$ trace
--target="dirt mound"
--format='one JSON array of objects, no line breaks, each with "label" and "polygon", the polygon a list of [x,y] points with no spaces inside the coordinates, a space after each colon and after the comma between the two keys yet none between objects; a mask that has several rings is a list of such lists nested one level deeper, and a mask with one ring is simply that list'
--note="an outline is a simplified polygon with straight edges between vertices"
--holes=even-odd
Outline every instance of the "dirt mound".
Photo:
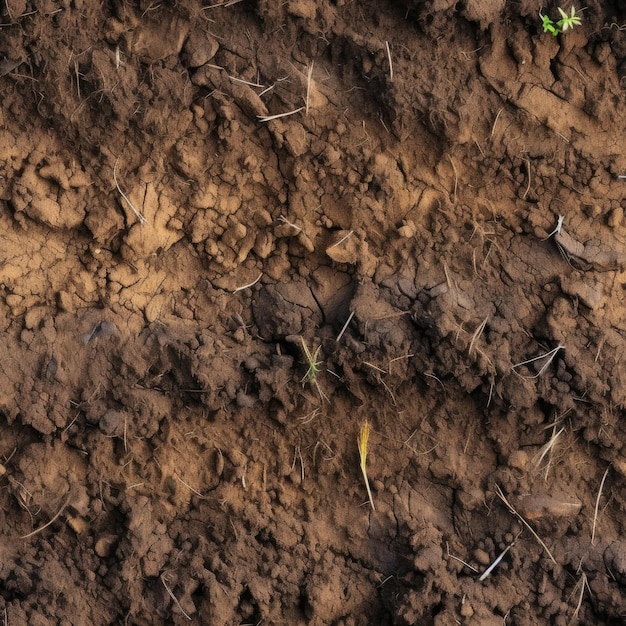
[{"label": "dirt mound", "polygon": [[[384,2],[234,0],[205,6],[190,0],[158,3],[6,0],[1,9],[0,210],[3,341],[0,345],[1,500],[0,610],[7,624],[371,624],[626,624],[626,543],[624,529],[626,346],[626,150],[626,12],[619,2],[594,0],[578,12],[582,23],[557,36],[543,32],[539,13],[558,19],[557,5],[528,0]],[[358,436],[366,421],[371,427],[367,458],[359,458]],[[361,464],[369,477],[373,500],[368,499]]]}]

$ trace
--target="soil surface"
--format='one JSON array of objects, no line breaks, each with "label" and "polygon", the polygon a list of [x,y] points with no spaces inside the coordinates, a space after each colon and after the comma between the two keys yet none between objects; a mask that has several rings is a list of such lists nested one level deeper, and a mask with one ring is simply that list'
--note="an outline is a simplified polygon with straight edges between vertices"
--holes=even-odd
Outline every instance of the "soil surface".
[{"label": "soil surface", "polygon": [[[527,0],[285,0],[232,0],[209,6],[193,1],[5,0],[0,8],[0,312],[0,614],[7,625],[133,624],[449,625],[626,624],[626,220],[626,5],[619,0],[590,0],[579,11],[582,24],[556,37],[542,31],[539,12],[558,20],[558,4]],[[372,492],[369,500],[357,444],[366,423],[371,428],[364,465]]]}]

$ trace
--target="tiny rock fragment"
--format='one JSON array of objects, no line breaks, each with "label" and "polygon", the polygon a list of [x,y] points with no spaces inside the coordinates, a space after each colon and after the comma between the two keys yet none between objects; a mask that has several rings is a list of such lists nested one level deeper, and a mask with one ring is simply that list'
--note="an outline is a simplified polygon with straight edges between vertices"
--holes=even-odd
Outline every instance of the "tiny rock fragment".
[{"label": "tiny rock fragment", "polygon": [[315,3],[308,0],[293,0],[287,3],[287,12],[294,17],[313,19],[316,13],[316,7]]},{"label": "tiny rock fragment", "polygon": [[106,534],[99,537],[96,542],[94,548],[97,555],[101,557],[105,557],[109,555],[112,549],[117,538],[116,535],[110,534]]},{"label": "tiny rock fragment", "polygon": [[89,526],[87,521],[81,517],[71,517],[67,520],[69,526],[73,529],[75,533],[79,534],[83,533],[88,530]]},{"label": "tiny rock fragment", "polygon": [[238,407],[243,408],[252,408],[255,403],[255,398],[252,396],[247,394],[241,390],[238,390],[236,397],[236,402]]},{"label": "tiny rock fragment", "polygon": [[274,246],[274,240],[272,234],[268,232],[261,232],[256,235],[255,243],[253,249],[255,253],[258,256],[263,259],[268,258],[273,250]]},{"label": "tiny rock fragment", "polygon": [[608,224],[611,228],[615,229],[619,228],[622,224],[624,219],[624,209],[621,207],[616,207],[610,212],[608,219]]},{"label": "tiny rock fragment", "polygon": [[474,613],[473,607],[471,605],[469,601],[465,600],[466,601],[462,602],[460,612],[463,617],[468,618],[472,617]]},{"label": "tiny rock fragment", "polygon": [[109,410],[101,417],[98,424],[101,431],[108,436],[122,436],[124,431],[124,424],[127,418],[123,412],[113,410]]},{"label": "tiny rock fragment", "polygon": [[488,553],[482,549],[478,548],[473,552],[473,556],[475,561],[481,565],[485,566],[489,565],[491,560]]},{"label": "tiny rock fragment", "polygon": [[219,48],[217,40],[198,30],[195,30],[190,33],[183,50],[185,59],[190,67],[194,68],[199,67],[210,61],[216,54]]},{"label": "tiny rock fragment", "polygon": [[416,232],[416,227],[414,221],[408,220],[405,224],[398,229],[398,234],[402,237],[407,239],[415,236]]}]

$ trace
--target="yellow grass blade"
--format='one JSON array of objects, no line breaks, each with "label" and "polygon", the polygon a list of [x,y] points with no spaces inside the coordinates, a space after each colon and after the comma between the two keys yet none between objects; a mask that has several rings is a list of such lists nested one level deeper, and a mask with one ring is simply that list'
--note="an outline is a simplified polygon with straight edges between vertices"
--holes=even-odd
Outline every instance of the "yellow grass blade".
[{"label": "yellow grass blade", "polygon": [[366,420],[361,427],[358,442],[358,447],[360,459],[360,465],[366,488],[372,510],[375,511],[375,507],[371,491],[367,474],[366,465],[370,427],[368,421]]}]

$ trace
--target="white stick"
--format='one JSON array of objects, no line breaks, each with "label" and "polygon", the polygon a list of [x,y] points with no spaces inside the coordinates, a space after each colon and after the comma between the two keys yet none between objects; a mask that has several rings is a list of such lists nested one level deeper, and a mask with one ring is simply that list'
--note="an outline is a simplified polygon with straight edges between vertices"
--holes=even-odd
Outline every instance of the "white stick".
[{"label": "white stick", "polygon": [[233,294],[246,289],[253,286],[257,283],[259,282],[263,275],[262,271],[257,278],[258,279],[256,279],[250,283],[237,288],[231,292],[233,293]]},{"label": "white stick", "polygon": [[389,65],[390,75],[390,82],[393,82],[394,75],[393,70],[392,60],[389,43],[387,40],[385,43],[387,52]]},{"label": "white stick", "polygon": [[606,480],[610,466],[610,464],[605,471],[601,482],[596,501],[592,529],[591,544],[595,546],[595,536],[597,517],[599,505],[600,500],[605,480]]},{"label": "white stick", "polygon": [[257,116],[260,122],[268,122],[277,119],[293,115],[303,110],[306,107],[301,107],[299,108],[285,113],[273,115],[265,116]]},{"label": "white stick", "polygon": [[306,102],[305,113],[308,117],[309,109],[310,88],[311,86],[312,74],[314,62],[312,61],[309,67],[307,76]]},{"label": "white stick", "polygon": [[505,548],[502,552],[493,562],[483,573],[479,578],[479,582],[485,580],[497,566],[501,561],[508,551],[516,544],[514,540],[512,543]]},{"label": "white stick", "polygon": [[347,320],[341,330],[336,339],[336,343],[340,343],[339,342],[346,330],[353,318],[355,314],[353,310],[349,316]]}]

